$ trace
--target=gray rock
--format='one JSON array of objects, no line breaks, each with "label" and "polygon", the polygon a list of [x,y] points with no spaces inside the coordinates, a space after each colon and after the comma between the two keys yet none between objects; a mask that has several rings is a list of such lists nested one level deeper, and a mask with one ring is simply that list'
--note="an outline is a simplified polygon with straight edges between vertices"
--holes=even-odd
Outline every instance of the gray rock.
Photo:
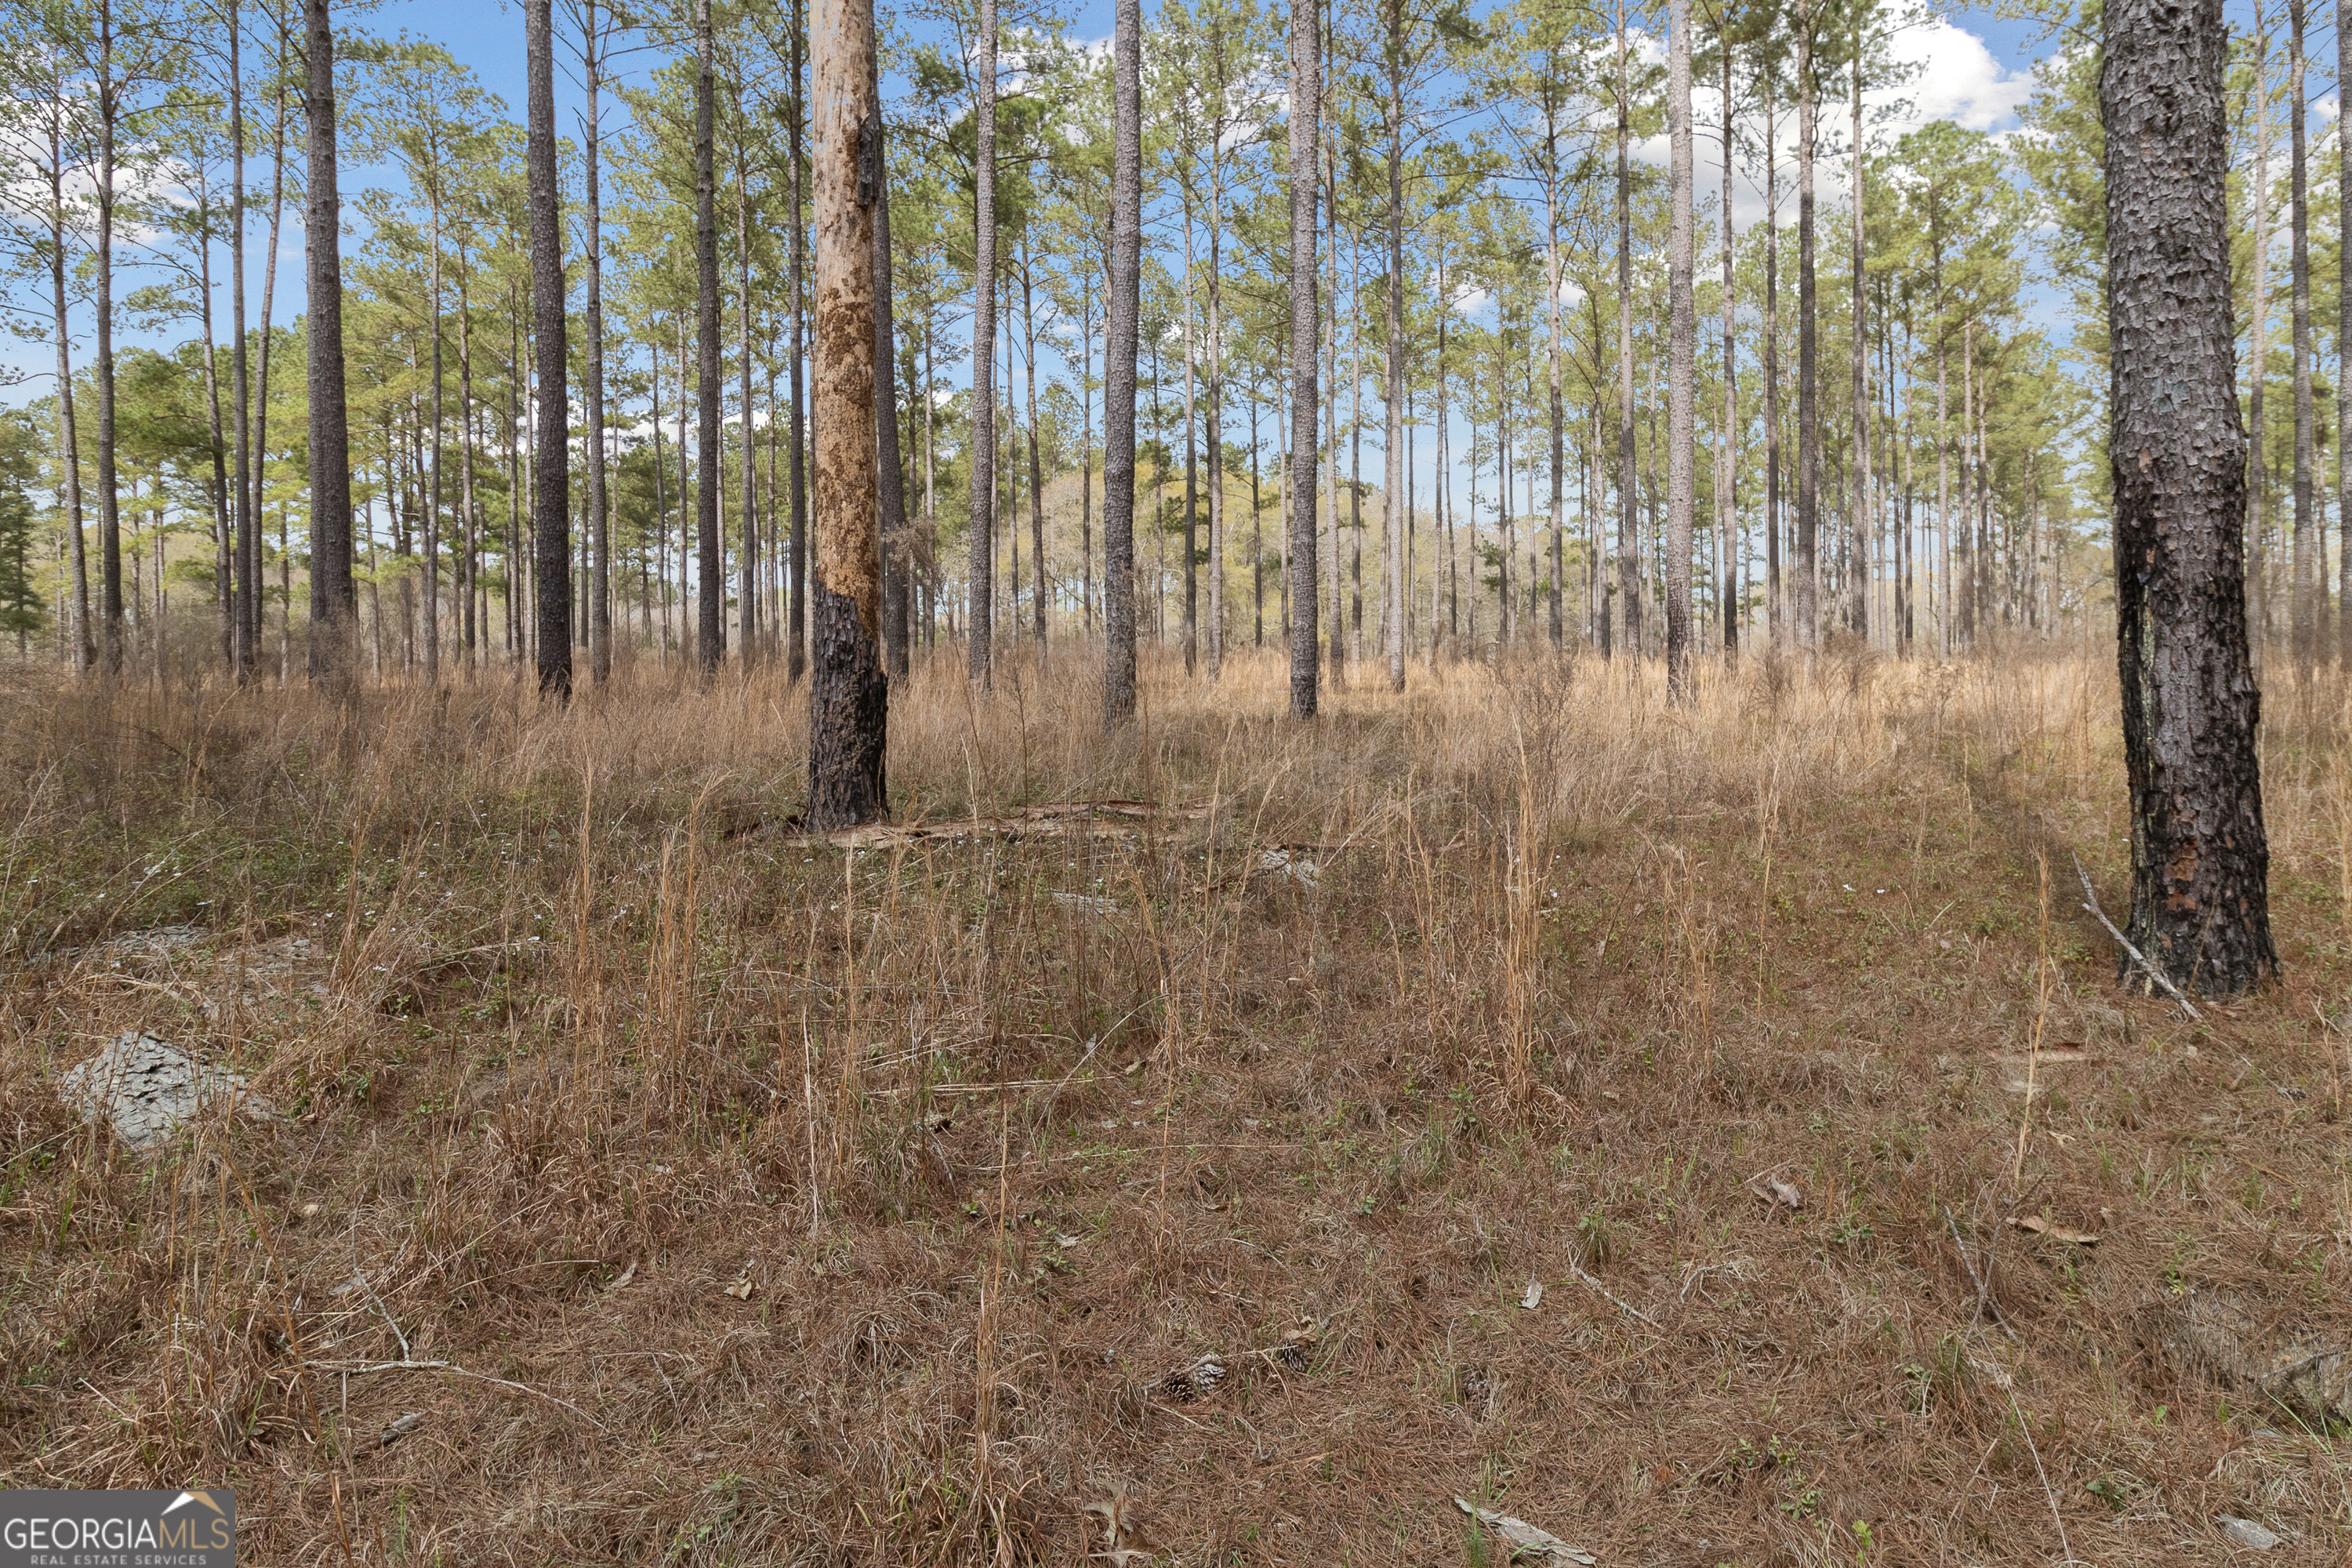
[{"label": "gray rock", "polygon": [[111,1041],[94,1057],[64,1073],[59,1082],[60,1096],[89,1121],[105,1120],[126,1146],[144,1152],[161,1145],[205,1105],[226,1103],[247,1116],[268,1117],[276,1114],[267,1101],[247,1092],[246,1079],[226,1069],[207,1066],[167,1042],[141,1031],[129,1031]]},{"label": "gray rock", "polygon": [[2216,1514],[2216,1522],[2233,1542],[2253,1550],[2271,1551],[2283,1544],[2283,1538],[2255,1521],[2226,1514]]}]

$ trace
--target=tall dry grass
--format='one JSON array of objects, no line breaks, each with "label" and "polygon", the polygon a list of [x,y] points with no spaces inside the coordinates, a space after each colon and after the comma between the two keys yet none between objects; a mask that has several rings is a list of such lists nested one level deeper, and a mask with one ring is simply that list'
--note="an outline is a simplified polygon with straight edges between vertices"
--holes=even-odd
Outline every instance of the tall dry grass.
[{"label": "tall dry grass", "polygon": [[[2276,1257],[2333,1281],[2352,1200],[2332,1151],[2352,827],[2340,685],[2277,699],[2264,746],[2287,985],[2194,1034],[2169,1010],[2118,994],[2095,928],[2040,913],[2038,868],[2077,852],[2109,890],[2126,863],[2113,676],[2098,651],[2027,644],[1934,667],[1835,651],[1810,674],[1769,657],[1704,670],[1694,705],[1670,708],[1654,668],[1552,658],[1412,669],[1402,697],[1350,687],[1297,726],[1275,658],[1244,653],[1214,688],[1148,660],[1138,722],[1103,736],[1097,667],[1076,647],[1009,665],[983,695],[944,658],[894,691],[890,777],[899,832],[849,843],[801,837],[804,700],[772,669],[697,689],[640,669],[559,710],[503,681],[366,690],[346,708],[299,691],[104,689],[16,679],[0,740],[15,800],[0,859],[0,1152],[5,1152],[0,1463],[13,1485],[233,1479],[260,1560],[1067,1561],[1095,1500],[1123,1487],[1183,1560],[1447,1560],[1470,1551],[1443,1498],[1484,1489],[1513,1511],[1628,1551],[1662,1509],[1740,1562],[1851,1558],[1857,1517],[1916,1558],[2040,1559],[2049,1510],[2010,1432],[2060,1466],[2073,1541],[2159,1562],[2210,1512],[2204,1446],[2248,1418],[2189,1414],[2160,1354],[2130,1375],[2132,1314],[2182,1279],[2279,1302]],[[58,1103],[58,1072],[122,1029],[143,1026],[249,1074],[279,1118],[206,1121],[153,1162],[132,1158]],[[2008,1219],[2130,1213],[2086,1260],[2025,1253]],[[2334,1530],[2332,1450],[2265,1479],[2267,1505]],[[2212,1102],[2242,1107],[2235,1143],[2199,1134]],[[2045,1039],[2098,1059],[2096,1073],[2039,1062]],[[2133,1516],[2084,1484],[2128,1470]],[[1756,1197],[1767,1174],[1803,1190],[1794,1214]],[[2007,1089],[2017,1049],[2056,1087]],[[1511,1308],[1528,1277],[1555,1281],[1540,1312]]]}]

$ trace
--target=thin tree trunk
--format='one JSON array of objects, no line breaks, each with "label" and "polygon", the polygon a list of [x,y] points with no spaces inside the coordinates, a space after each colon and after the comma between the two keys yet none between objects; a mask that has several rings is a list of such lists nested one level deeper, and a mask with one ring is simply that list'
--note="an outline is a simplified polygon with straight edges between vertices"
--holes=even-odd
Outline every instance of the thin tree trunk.
[{"label": "thin tree trunk", "polygon": [[992,684],[992,649],[996,475],[995,395],[993,371],[996,268],[995,158],[996,154],[996,0],[981,0],[975,68],[975,226],[973,313],[971,344],[972,356],[970,599],[968,613],[968,676],[985,689]]},{"label": "thin tree trunk", "polygon": [[[1559,297],[1562,282],[1559,138],[1554,104],[1546,98],[1545,215],[1546,218],[1546,280],[1549,323],[1549,510],[1550,542],[1549,637],[1556,652],[1563,648],[1565,631],[1563,616],[1565,439],[1563,390],[1563,331]],[[1442,514],[1444,480],[1444,424],[1447,401],[1443,372],[1443,321],[1441,317],[1438,393],[1440,463],[1436,499]],[[1433,586],[1432,616],[1433,665],[1435,613]]]},{"label": "thin tree trunk", "polygon": [[816,312],[827,328],[816,339],[814,505],[824,524],[817,535],[811,587],[812,637],[808,826],[818,832],[877,821],[887,808],[885,768],[888,686],[882,666],[880,494],[877,480],[877,429],[875,205],[880,194],[882,122],[876,95],[872,0],[818,0],[812,37],[814,117],[812,190],[815,213]]},{"label": "thin tree trunk", "polygon": [[352,559],[352,527],[342,332],[333,41],[326,0],[305,0],[309,78],[307,86],[309,176],[306,248],[311,613],[310,671],[312,680],[338,688],[350,680],[356,604]]},{"label": "thin tree trunk", "polygon": [[793,0],[787,105],[787,226],[790,232],[790,406],[787,458],[787,483],[790,493],[790,573],[786,662],[788,679],[796,683],[803,670],[807,646],[806,593],[808,553],[807,488],[803,472],[808,429],[804,420],[804,357],[808,342],[806,237],[802,211],[803,138],[805,126],[803,47],[804,21],[801,0]]},{"label": "thin tree trunk", "polygon": [[1047,578],[1044,536],[1043,489],[1037,404],[1037,361],[1032,280],[1032,257],[1027,231],[1024,226],[1021,273],[1024,366],[1024,386],[1027,410],[1026,439],[1034,576],[1033,608],[1034,626],[1039,658],[1042,661],[1047,654]]},{"label": "thin tree trunk", "polygon": [[1871,486],[1870,412],[1866,384],[1867,357],[1865,188],[1867,173],[1863,100],[1864,58],[1864,14],[1858,7],[1853,14],[1853,55],[1850,99],[1852,175],[1851,354],[1853,403],[1852,477],[1849,485],[1850,528],[1847,620],[1850,631],[1865,637],[1869,630],[1868,591],[1872,582],[1872,531],[1868,500]]},{"label": "thin tree trunk", "polygon": [[1670,700],[1692,701],[1692,560],[1696,495],[1695,455],[1696,362],[1694,185],[1695,154],[1691,110],[1691,0],[1670,0],[1668,93],[1670,191],[1668,278],[1669,302],[1666,571],[1666,659]]},{"label": "thin tree trunk", "polygon": [[2306,0],[2289,0],[2292,111],[2290,121],[2291,281],[2293,302],[2294,453],[2293,457],[2294,658],[2298,681],[2308,684],[2318,647],[2320,618],[2324,611],[2321,545],[2315,521],[2313,349],[2310,279],[2305,26]]},{"label": "thin tree trunk", "polygon": [[568,521],[568,410],[565,297],[554,124],[552,47],[550,0],[524,0],[529,60],[527,153],[536,434],[531,455],[534,635],[538,687],[542,695],[567,702],[572,689],[572,599]]},{"label": "thin tree trunk", "polygon": [[604,336],[601,283],[600,89],[603,56],[596,0],[583,0],[583,71],[585,102],[582,119],[585,206],[583,217],[586,242],[583,359],[586,437],[585,452],[589,546],[593,555],[589,584],[588,639],[592,679],[600,686],[611,679],[611,533],[604,403]]},{"label": "thin tree trunk", "polygon": [[49,105],[50,266],[58,379],[60,489],[66,524],[69,578],[66,630],[75,672],[86,675],[98,661],[90,626],[90,607],[78,430],[76,422],[66,258],[64,184],[63,93]]},{"label": "thin tree trunk", "polygon": [[710,0],[695,0],[694,16],[696,51],[694,149],[696,191],[698,484],[696,489],[698,570],[698,656],[706,679],[720,667],[726,644],[725,607],[726,582],[719,510],[724,477],[722,441],[719,290],[717,248],[714,160],[715,68]]},{"label": "thin tree trunk", "polygon": [[1738,645],[1741,560],[1734,543],[1738,522],[1737,492],[1738,436],[1732,170],[1734,149],[1733,54],[1727,26],[1719,41],[1723,120],[1722,196],[1721,201],[1722,416],[1715,457],[1717,528],[1725,566],[1717,588],[1723,646],[1727,655],[1736,655]]},{"label": "thin tree trunk", "polygon": [[[868,92],[875,107],[872,163],[872,242],[870,257],[875,320],[874,381],[877,456],[882,642],[885,671],[891,679],[903,679],[909,674],[909,598],[914,559],[908,532],[896,374],[896,351],[885,122],[879,111],[878,85],[869,84]],[[870,35],[871,0],[858,0]]]},{"label": "thin tree trunk", "polygon": [[1764,100],[1765,235],[1762,368],[1765,410],[1765,520],[1767,630],[1769,646],[1776,650],[1784,645],[1787,618],[1782,565],[1781,437],[1778,292],[1777,122],[1774,73],[1769,57],[1761,57],[1758,67]]},{"label": "thin tree trunk", "polygon": [[2248,183],[2252,186],[2251,284],[2252,344],[2249,404],[2251,482],[2249,542],[2245,554],[2252,619],[2252,655],[2259,670],[2273,625],[2266,569],[2272,516],[2264,408],[2269,341],[2268,257],[2271,228],[2268,167],[2270,134],[2267,30],[2262,0],[2255,0],[2253,10],[2254,78],[2251,102],[2254,123],[2254,169],[2263,173]]},{"label": "thin tree trunk", "polygon": [[1141,203],[1140,0],[1117,0],[1113,69],[1114,160],[1111,183],[1105,376],[1104,597],[1106,633],[1104,726],[1107,732],[1134,718],[1137,702],[1137,621],[1135,535],[1135,480]]},{"label": "thin tree trunk", "polygon": [[1388,272],[1384,290],[1384,449],[1381,638],[1391,691],[1404,689],[1403,603],[1405,476],[1404,428],[1403,219],[1402,138],[1404,11],[1402,0],[1389,0],[1388,208]]},{"label": "thin tree trunk", "polygon": [[1318,153],[1321,137],[1321,64],[1318,23],[1314,5],[1294,3],[1289,20],[1288,47],[1291,97],[1288,136],[1290,448],[1287,493],[1290,711],[1293,719],[1312,719],[1318,712],[1319,661],[1317,510],[1318,486],[1316,417],[1319,404],[1317,356],[1319,334],[1317,262]]},{"label": "thin tree trunk", "polygon": [[[751,259],[755,240],[750,199],[749,129],[741,111],[740,81],[733,84],[737,95],[738,329],[740,353],[740,404],[741,418],[740,605],[739,622],[741,654],[747,668],[760,660],[761,647],[762,556],[760,541],[754,396],[755,368]],[[887,384],[887,358],[874,368],[883,373],[877,379]]]},{"label": "thin tree trunk", "polygon": [[[2338,163],[2339,223],[2336,422],[2338,550],[2338,662],[2352,670],[2352,398],[2344,395],[2352,376],[2352,116],[2338,112],[2336,124]],[[2338,0],[2336,10],[2338,82],[2352,82],[2352,4]]]},{"label": "thin tree trunk", "polygon": [[1817,127],[1816,84],[1813,78],[1815,0],[1797,0],[1793,9],[1798,129],[1799,270],[1798,487],[1794,560],[1796,578],[1792,608],[1798,644],[1810,659],[1817,648],[1820,632],[1820,580],[1819,541],[1821,444],[1817,363],[1818,343],[1815,193]]},{"label": "thin tree trunk", "polygon": [[2130,935],[2175,984],[2228,996],[2277,973],[2267,911],[2267,852],[2256,737],[2260,702],[2246,645],[2242,554],[2245,438],[2236,399],[2224,195],[2228,153],[2223,78],[2227,37],[2221,0],[2170,6],[2152,0],[2109,0],[2103,14],[2102,119],[2106,130],[2107,278],[2112,349],[2110,466],[2116,507],[2119,673],[2133,826]]},{"label": "thin tree trunk", "polygon": [[427,195],[430,203],[429,322],[432,339],[430,363],[432,382],[430,396],[431,451],[428,500],[422,531],[424,603],[424,639],[425,679],[428,686],[437,685],[439,674],[439,557],[444,437],[444,353],[441,323],[442,280],[440,220],[440,168],[436,151],[432,185]]},{"label": "thin tree trunk", "polygon": [[1625,0],[1619,0],[1616,15],[1616,151],[1618,461],[1618,617],[1623,647],[1629,658],[1638,658],[1643,648],[1642,578],[1637,533],[1630,149],[1631,118]]},{"label": "thin tree trunk", "polygon": [[[100,226],[95,252],[97,297],[94,307],[98,395],[97,469],[100,516],[101,648],[104,671],[110,679],[121,676],[124,658],[124,612],[117,440],[116,374],[113,343],[113,236],[117,197],[115,187],[115,137],[119,114],[118,88],[113,73],[114,16],[111,0],[98,0],[100,55],[98,78],[99,165],[96,198]],[[313,24],[313,45],[323,33],[325,0],[305,0],[319,17]],[[319,75],[314,66],[311,81],[315,89]]]}]

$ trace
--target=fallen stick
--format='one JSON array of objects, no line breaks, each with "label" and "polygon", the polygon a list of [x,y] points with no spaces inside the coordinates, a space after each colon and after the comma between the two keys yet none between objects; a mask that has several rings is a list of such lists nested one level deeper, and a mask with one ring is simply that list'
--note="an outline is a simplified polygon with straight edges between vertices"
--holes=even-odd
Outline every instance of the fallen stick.
[{"label": "fallen stick", "polygon": [[2156,984],[2184,1008],[2192,1018],[2201,1020],[2201,1016],[2194,1005],[2125,935],[2105,914],[2100,907],[2089,879],[2077,856],[2073,856],[2074,861],[2088,901],[2083,907],[2095,918],[2126,953]]},{"label": "fallen stick", "polygon": [[305,1362],[306,1368],[348,1376],[403,1371],[439,1371],[501,1386],[564,1408],[602,1431],[608,1431],[604,1425],[572,1403],[521,1384],[478,1373],[446,1361],[423,1361],[405,1359],[393,1362],[360,1364],[341,1363]]},{"label": "fallen stick", "polygon": [[1662,1327],[1655,1319],[1622,1300],[1608,1289],[1583,1269],[1572,1257],[1569,1261],[1570,1269],[1580,1282],[1610,1301],[1627,1313],[1662,1331]]}]

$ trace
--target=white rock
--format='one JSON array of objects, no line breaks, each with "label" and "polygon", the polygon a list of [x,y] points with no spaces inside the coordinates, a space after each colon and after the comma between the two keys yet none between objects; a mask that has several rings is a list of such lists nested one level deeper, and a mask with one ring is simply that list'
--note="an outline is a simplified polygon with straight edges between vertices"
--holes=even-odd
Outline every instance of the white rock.
[{"label": "white rock", "polygon": [[2221,1531],[2237,1543],[2257,1551],[2270,1551],[2283,1544],[2283,1538],[2256,1522],[2227,1514],[2219,1514],[2214,1517]]},{"label": "white rock", "polygon": [[264,1117],[275,1114],[268,1102],[247,1092],[247,1079],[226,1069],[207,1066],[167,1042],[142,1032],[130,1030],[110,1042],[95,1056],[65,1073],[58,1083],[61,1098],[79,1110],[86,1121],[106,1120],[122,1142],[134,1150],[150,1151],[163,1142],[205,1104],[227,1102],[245,1114]]}]

